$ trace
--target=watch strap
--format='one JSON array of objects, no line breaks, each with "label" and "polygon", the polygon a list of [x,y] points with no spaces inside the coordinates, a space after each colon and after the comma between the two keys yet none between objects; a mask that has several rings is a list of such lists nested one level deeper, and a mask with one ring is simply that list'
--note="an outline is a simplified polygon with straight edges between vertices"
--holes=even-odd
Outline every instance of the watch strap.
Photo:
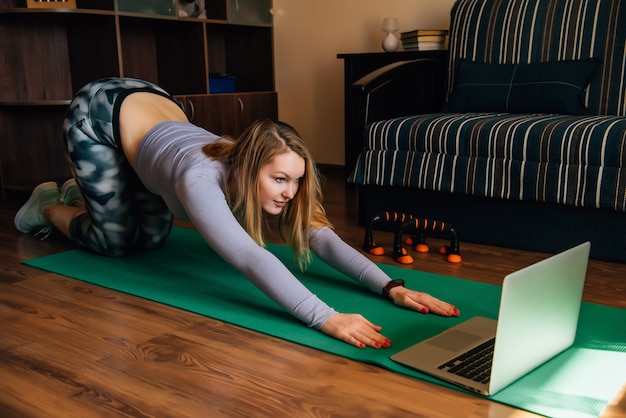
[{"label": "watch strap", "polygon": [[405,281],[401,279],[394,279],[389,282],[383,287],[382,291],[382,295],[386,297],[389,297],[389,292],[392,288],[400,286],[404,287],[405,285]]}]

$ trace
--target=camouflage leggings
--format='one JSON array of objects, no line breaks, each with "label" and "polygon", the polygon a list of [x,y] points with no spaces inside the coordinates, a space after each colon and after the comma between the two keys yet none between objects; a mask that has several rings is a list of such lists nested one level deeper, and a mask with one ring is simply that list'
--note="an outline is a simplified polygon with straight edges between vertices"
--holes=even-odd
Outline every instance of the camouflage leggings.
[{"label": "camouflage leggings", "polygon": [[162,246],[170,233],[173,216],[161,197],[150,192],[143,185],[125,157],[119,139],[119,111],[122,101],[128,94],[139,91],[148,91],[176,100],[161,88],[143,80],[111,78],[98,80],[87,85],[79,91],[69,106],[64,122],[66,145],[66,155],[70,163],[71,171],[81,190],[85,200],[86,212],[74,218],[70,225],[71,239],[84,248],[105,255],[117,257],[126,255],[136,250],[154,248]]}]

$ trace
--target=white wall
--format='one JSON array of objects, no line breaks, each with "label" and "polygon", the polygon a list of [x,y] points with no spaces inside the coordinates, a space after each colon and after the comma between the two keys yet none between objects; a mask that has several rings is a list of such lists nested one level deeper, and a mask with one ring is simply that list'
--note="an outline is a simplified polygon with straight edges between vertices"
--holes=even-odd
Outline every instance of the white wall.
[{"label": "white wall", "polygon": [[343,60],[337,59],[338,53],[382,52],[381,44],[384,34],[381,29],[383,17],[398,17],[400,32],[421,28],[447,28],[449,24],[449,14],[454,0],[273,0],[274,22],[274,48],[276,83],[280,119],[293,125],[305,139],[318,163],[342,165],[344,161]]}]

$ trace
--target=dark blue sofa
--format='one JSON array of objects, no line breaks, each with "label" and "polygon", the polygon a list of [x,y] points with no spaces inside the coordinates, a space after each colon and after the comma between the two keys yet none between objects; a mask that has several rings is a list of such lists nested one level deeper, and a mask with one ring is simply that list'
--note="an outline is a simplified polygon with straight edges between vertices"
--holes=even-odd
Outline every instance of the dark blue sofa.
[{"label": "dark blue sofa", "polygon": [[448,59],[413,60],[392,65],[360,79],[352,88],[359,97],[359,112],[351,116],[363,125],[363,148],[348,180],[358,185],[360,223],[365,224],[377,211],[392,210],[450,222],[464,241],[555,253],[586,240],[592,241],[592,258],[626,263],[626,0],[458,0],[452,8]]}]

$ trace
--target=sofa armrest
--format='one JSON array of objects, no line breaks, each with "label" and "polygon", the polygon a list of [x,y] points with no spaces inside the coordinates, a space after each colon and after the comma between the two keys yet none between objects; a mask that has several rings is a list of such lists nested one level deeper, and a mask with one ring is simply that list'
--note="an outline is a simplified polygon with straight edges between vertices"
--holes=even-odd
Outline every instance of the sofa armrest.
[{"label": "sofa armrest", "polygon": [[419,114],[441,112],[444,103],[447,66],[447,58],[431,58],[397,62],[378,69],[356,81],[352,86],[353,108],[357,110],[353,116],[353,126],[363,126],[374,121]]}]

